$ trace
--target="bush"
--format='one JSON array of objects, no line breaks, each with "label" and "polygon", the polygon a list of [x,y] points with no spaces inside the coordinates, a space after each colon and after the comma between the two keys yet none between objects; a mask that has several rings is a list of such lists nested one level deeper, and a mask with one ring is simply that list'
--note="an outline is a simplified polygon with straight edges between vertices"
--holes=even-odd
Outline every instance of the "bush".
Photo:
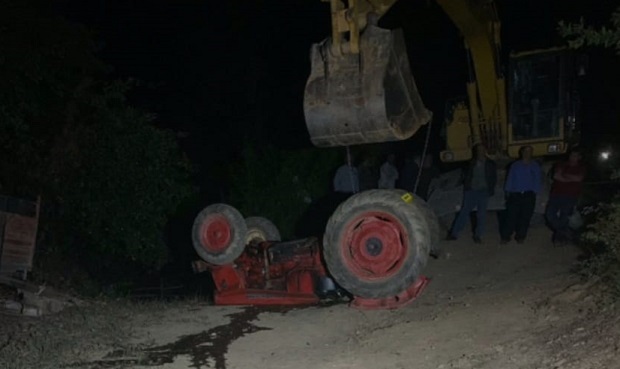
[{"label": "bush", "polygon": [[583,19],[576,23],[560,22],[558,28],[559,34],[568,41],[568,45],[572,48],[578,49],[587,46],[593,46],[607,48],[614,48],[619,55],[620,53],[620,6],[612,14],[610,20],[610,25],[604,26],[597,28],[586,24]]},{"label": "bush", "polygon": [[[55,141],[61,143],[52,147],[50,155],[45,157],[49,169],[37,173],[46,183],[41,185],[45,207],[41,222],[42,233],[47,237],[37,251],[37,259],[45,261],[39,268],[46,271],[45,278],[84,279],[84,274],[101,282],[129,280],[138,275],[145,269],[159,269],[167,260],[167,247],[164,240],[164,231],[169,219],[183,201],[194,193],[189,176],[191,167],[181,154],[173,133],[154,127],[151,116],[127,105],[123,100],[127,85],[118,83],[104,84],[104,88],[91,87],[86,98],[75,103],[76,114],[80,119],[57,135]],[[58,276],[51,268],[63,268],[64,276]]]},{"label": "bush", "polygon": [[187,162],[181,154],[173,133],[155,128],[152,115],[133,109],[126,100],[129,83],[109,80],[106,74],[109,70],[96,56],[95,42],[84,28],[70,23],[53,14],[46,3],[36,0],[0,0],[2,27],[0,69],[3,84],[0,91],[0,183],[3,193],[15,196],[41,195],[43,203],[36,257],[38,266],[34,273],[43,274],[39,266],[56,268],[65,279],[69,273],[78,281],[95,276],[99,279],[130,277],[130,272],[138,273],[140,268],[156,268],[166,260],[166,249],[163,239],[164,225],[180,203],[192,193]]},{"label": "bush", "polygon": [[311,205],[328,194],[331,189],[332,177],[336,169],[342,162],[342,152],[334,149],[319,149],[313,148],[294,150],[285,150],[268,147],[258,149],[251,144],[247,144],[244,150],[241,162],[230,171],[233,182],[230,201],[244,216],[262,216],[268,218],[278,227],[283,238],[288,239],[296,237],[296,225],[303,215],[307,212]]},{"label": "bush", "polygon": [[610,203],[601,203],[596,207],[592,207],[586,210],[586,215],[593,218],[592,223],[587,226],[585,231],[582,236],[586,244],[590,247],[592,255],[591,259],[587,261],[587,272],[599,276],[612,287],[615,292],[620,296],[620,195],[617,195]]},{"label": "bush", "polygon": [[188,177],[189,167],[180,154],[174,134],[154,127],[149,116],[130,107],[109,102],[94,108],[95,124],[82,126],[77,135],[76,152],[80,154],[76,168],[67,173],[57,191],[63,202],[65,220],[70,227],[71,233],[81,239],[82,246],[87,246],[90,256],[99,258],[99,262],[126,259],[150,267],[160,267],[166,260],[166,247],[163,241],[163,229],[176,208],[192,191]]},{"label": "bush", "polygon": [[[620,296],[620,196],[616,196],[611,202],[603,203],[589,209],[587,216],[593,218],[586,231],[583,235],[583,239],[588,246],[594,246],[594,257],[587,261],[587,267],[586,272],[598,275],[611,285],[615,292]],[[609,24],[598,28],[586,23],[583,18],[577,23],[562,21],[558,23],[558,32],[567,41],[569,48],[578,49],[586,47],[601,47],[605,49],[615,49],[617,54],[620,54],[620,6],[610,16]],[[617,180],[620,176],[619,170],[615,169],[610,176],[612,180]]]}]

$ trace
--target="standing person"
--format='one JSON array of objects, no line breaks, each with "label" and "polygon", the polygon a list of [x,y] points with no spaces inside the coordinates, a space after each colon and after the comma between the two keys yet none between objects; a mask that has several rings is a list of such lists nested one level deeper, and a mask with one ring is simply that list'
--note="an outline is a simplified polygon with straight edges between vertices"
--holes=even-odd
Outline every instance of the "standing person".
[{"label": "standing person", "polygon": [[336,173],[333,181],[334,191],[341,196],[343,200],[355,193],[359,192],[359,176],[357,168],[353,164],[353,157],[347,152],[346,162],[341,166],[339,168]]},{"label": "standing person", "polygon": [[364,191],[376,188],[378,179],[376,167],[370,155],[366,154],[363,158],[358,168],[359,176],[359,190]]},{"label": "standing person", "polygon": [[497,179],[497,168],[496,163],[487,157],[486,148],[483,144],[478,144],[474,146],[474,156],[468,164],[464,174],[464,187],[463,204],[454,224],[449,236],[449,240],[456,240],[460,232],[466,224],[470,214],[475,208],[477,211],[477,222],[474,236],[474,240],[477,244],[482,242],[481,238],[484,232],[488,201],[489,197],[493,195]]},{"label": "standing person", "polygon": [[557,164],[554,169],[553,182],[548,202],[546,213],[546,218],[554,232],[553,238],[553,242],[559,245],[570,241],[570,237],[569,219],[573,212],[582,191],[583,181],[586,172],[586,168],[582,161],[582,154],[577,150],[572,150],[567,161]]},{"label": "standing person", "polygon": [[386,161],[380,168],[380,177],[378,183],[378,189],[394,189],[396,181],[399,177],[399,174],[395,164],[395,154],[389,154]]},{"label": "standing person", "polygon": [[519,152],[520,156],[520,160],[514,162],[510,167],[505,185],[506,201],[506,216],[501,231],[501,243],[505,244],[509,242],[514,233],[516,241],[521,244],[526,238],[530,223],[536,204],[536,197],[540,192],[542,188],[542,168],[532,157],[532,146],[522,146]]},{"label": "standing person", "polygon": [[415,184],[420,170],[419,163],[419,157],[415,157],[411,154],[408,154],[405,159],[404,164],[401,170],[399,178],[399,188],[403,189],[413,194],[415,190]]}]

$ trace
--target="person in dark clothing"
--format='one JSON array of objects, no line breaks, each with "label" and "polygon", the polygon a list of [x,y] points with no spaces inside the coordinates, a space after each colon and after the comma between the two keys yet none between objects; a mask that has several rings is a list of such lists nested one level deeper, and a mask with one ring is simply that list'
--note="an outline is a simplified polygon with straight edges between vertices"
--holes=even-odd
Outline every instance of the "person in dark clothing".
[{"label": "person in dark clothing", "polygon": [[546,211],[546,218],[554,232],[553,241],[555,245],[562,245],[570,241],[571,238],[569,224],[569,219],[573,212],[582,191],[583,181],[586,171],[585,165],[581,162],[582,157],[579,151],[575,150],[571,152],[567,161],[557,164],[554,169],[553,176],[554,181],[551,189]]},{"label": "person in dark clothing", "polygon": [[470,213],[475,209],[477,210],[477,222],[474,236],[474,240],[477,244],[482,242],[481,238],[484,232],[488,201],[489,197],[493,195],[497,181],[497,168],[496,163],[488,158],[486,154],[486,147],[482,144],[477,144],[474,148],[474,157],[467,166],[464,173],[464,187],[463,204],[449,235],[449,239],[456,240],[459,234],[467,223]]},{"label": "person in dark clothing", "polygon": [[515,239],[519,243],[523,243],[527,235],[531,219],[535,209],[536,201],[536,197],[542,189],[542,170],[540,165],[532,157],[532,146],[525,146],[520,149],[521,159],[513,163],[510,167],[505,185],[506,201],[505,219],[501,231],[501,244],[509,243],[514,233]]},{"label": "person in dark clothing", "polygon": [[377,187],[378,176],[376,174],[377,171],[374,164],[372,159],[367,156],[362,161],[359,167],[359,177],[360,191],[366,191]]},{"label": "person in dark clothing", "polygon": [[401,170],[400,176],[398,182],[398,187],[411,193],[414,193],[416,180],[420,169],[418,163],[420,159],[409,154],[405,159],[404,164]]}]

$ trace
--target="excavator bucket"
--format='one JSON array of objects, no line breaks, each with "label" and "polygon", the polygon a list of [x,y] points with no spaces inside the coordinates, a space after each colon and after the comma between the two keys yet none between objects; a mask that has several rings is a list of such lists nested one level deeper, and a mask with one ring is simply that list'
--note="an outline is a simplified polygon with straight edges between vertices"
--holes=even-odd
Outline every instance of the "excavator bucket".
[{"label": "excavator bucket", "polygon": [[311,73],[306,85],[304,100],[304,110],[307,127],[313,144],[319,147],[332,147],[403,140],[409,138],[423,125],[429,122],[433,114],[426,109],[420,97],[413,77],[411,73],[403,36],[400,30],[392,31],[369,25],[360,38],[360,54],[334,55],[330,48],[330,38],[313,45],[311,51]]}]

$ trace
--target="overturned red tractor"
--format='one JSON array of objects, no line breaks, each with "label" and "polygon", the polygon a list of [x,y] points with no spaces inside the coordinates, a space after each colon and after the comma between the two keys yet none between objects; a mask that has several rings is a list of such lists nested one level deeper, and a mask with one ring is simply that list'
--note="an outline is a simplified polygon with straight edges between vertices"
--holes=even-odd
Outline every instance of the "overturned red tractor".
[{"label": "overturned red tractor", "polygon": [[221,305],[294,305],[318,303],[324,296],[342,291],[352,298],[352,305],[361,308],[396,308],[413,301],[429,281],[421,273],[430,254],[437,253],[440,233],[438,219],[422,199],[402,190],[371,190],[354,195],[342,203],[329,219],[323,239],[311,238],[282,242],[277,228],[265,218],[252,217],[246,219],[233,207],[223,204],[216,204],[206,207],[195,219],[192,234],[194,247],[202,260],[194,262],[194,271],[199,272],[210,271],[215,285],[215,303]]}]

